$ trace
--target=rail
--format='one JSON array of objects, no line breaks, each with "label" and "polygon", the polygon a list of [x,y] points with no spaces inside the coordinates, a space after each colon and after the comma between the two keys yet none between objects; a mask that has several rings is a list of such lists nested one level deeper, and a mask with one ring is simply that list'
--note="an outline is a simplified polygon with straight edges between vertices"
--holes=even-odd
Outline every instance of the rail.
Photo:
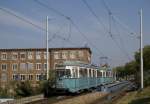
[{"label": "rail", "polygon": [[40,100],[43,100],[44,99],[44,95],[42,94],[40,95],[39,95],[28,97],[23,98],[19,99],[12,100],[0,103],[1,104],[26,104]]}]

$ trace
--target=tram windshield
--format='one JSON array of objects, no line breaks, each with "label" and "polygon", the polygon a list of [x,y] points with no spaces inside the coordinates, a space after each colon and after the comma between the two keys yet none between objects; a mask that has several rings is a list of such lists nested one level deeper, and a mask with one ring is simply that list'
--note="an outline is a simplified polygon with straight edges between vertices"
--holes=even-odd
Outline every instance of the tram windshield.
[{"label": "tram windshield", "polygon": [[67,78],[71,76],[71,74],[69,69],[57,69],[56,72],[57,77],[60,77],[58,78],[62,77]]}]

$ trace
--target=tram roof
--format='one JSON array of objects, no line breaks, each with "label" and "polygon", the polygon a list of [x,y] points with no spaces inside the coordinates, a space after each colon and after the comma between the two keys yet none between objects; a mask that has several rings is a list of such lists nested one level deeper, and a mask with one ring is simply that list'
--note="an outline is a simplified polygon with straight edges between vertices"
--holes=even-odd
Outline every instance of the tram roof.
[{"label": "tram roof", "polygon": [[100,70],[113,70],[109,67],[100,67],[99,71]]},{"label": "tram roof", "polygon": [[91,64],[88,64],[84,62],[78,61],[67,61],[63,62],[60,66],[62,65],[63,66],[77,66],[89,68],[94,68],[98,69],[99,67],[95,65]]}]

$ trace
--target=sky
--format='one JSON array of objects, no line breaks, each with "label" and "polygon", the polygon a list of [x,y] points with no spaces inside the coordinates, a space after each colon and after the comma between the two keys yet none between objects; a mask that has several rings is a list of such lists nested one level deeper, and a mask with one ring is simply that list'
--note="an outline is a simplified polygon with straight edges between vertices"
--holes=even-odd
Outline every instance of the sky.
[{"label": "sky", "polygon": [[[134,59],[134,53],[139,50],[140,44],[139,36],[140,34],[140,18],[139,11],[142,7],[143,11],[143,45],[150,45],[150,19],[150,0],[0,0],[0,48],[42,48],[46,47],[46,16],[50,17],[49,18],[49,48],[62,47],[90,47],[92,51],[92,63],[97,64],[101,63],[106,61],[111,66],[117,66],[122,65]],[[103,60],[99,57],[108,57],[108,59]],[[71,21],[65,18],[67,17],[71,18]],[[110,16],[108,11],[111,12]]]}]

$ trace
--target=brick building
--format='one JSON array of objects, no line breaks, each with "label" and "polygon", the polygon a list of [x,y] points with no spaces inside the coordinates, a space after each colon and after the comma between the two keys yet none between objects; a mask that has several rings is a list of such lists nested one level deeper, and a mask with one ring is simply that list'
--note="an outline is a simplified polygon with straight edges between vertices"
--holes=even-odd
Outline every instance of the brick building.
[{"label": "brick building", "polygon": [[[46,49],[42,48],[36,48],[32,49],[0,49],[0,87],[4,87],[12,81],[15,80],[19,80],[23,81],[27,80],[31,81],[33,85],[37,85],[36,84],[40,79],[41,81],[41,76],[46,76],[46,71],[47,67],[46,60]],[[64,61],[81,61],[86,63],[90,63],[91,61],[91,52],[90,48],[49,48],[49,64],[50,70],[55,69],[55,65],[63,62]]]}]

